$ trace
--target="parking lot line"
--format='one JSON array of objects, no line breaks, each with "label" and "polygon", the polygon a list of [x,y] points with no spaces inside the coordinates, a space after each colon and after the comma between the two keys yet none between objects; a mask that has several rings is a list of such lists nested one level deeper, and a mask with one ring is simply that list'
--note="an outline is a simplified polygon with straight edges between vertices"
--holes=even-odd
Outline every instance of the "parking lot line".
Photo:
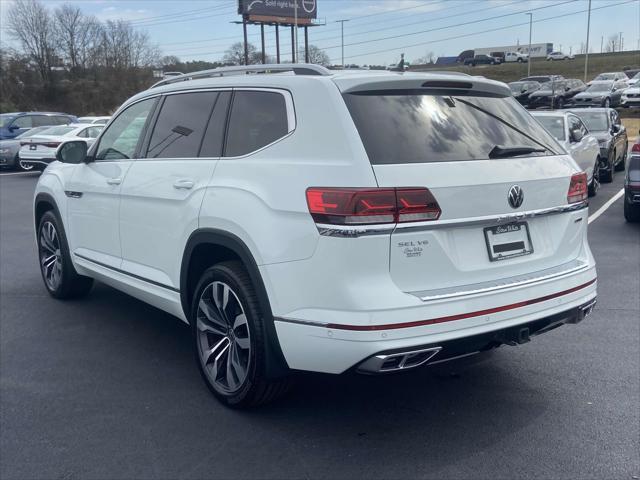
[{"label": "parking lot line", "polygon": [[624,188],[622,188],[610,199],[599,209],[592,215],[588,219],[588,223],[590,224],[594,221],[601,215],[617,200],[623,196],[624,192]]}]

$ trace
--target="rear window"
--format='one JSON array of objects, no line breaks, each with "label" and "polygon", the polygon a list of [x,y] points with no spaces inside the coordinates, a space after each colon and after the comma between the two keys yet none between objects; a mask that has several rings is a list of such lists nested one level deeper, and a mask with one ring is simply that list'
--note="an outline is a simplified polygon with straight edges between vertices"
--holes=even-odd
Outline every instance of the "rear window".
[{"label": "rear window", "polygon": [[640,182],[640,157],[631,157],[628,169],[629,180],[635,182]]},{"label": "rear window", "polygon": [[51,135],[53,136],[64,135],[73,131],[78,127],[59,126],[57,127],[51,127],[40,133],[42,134]]},{"label": "rear window", "polygon": [[[507,147],[526,147],[541,148],[541,144],[553,151],[562,151],[555,141],[533,117],[512,97],[486,97],[463,95],[434,95],[421,92],[386,91],[382,92],[367,92],[343,95],[372,164],[395,164],[482,160],[488,159],[490,151],[496,146]],[[548,155],[552,152],[527,154],[530,155]]]},{"label": "rear window", "polygon": [[564,141],[565,139],[564,119],[562,117],[546,116],[536,116],[536,118],[551,135],[558,140]]}]

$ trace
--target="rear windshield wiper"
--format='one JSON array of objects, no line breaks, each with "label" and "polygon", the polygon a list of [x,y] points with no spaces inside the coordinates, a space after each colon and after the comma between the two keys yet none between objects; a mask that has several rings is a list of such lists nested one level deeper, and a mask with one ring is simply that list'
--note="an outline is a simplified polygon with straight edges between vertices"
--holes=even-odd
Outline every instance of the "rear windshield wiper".
[{"label": "rear windshield wiper", "polygon": [[514,157],[527,154],[534,153],[542,153],[548,150],[544,148],[539,148],[527,146],[517,146],[507,147],[499,145],[495,145],[489,153],[488,156],[490,159],[503,158]]}]

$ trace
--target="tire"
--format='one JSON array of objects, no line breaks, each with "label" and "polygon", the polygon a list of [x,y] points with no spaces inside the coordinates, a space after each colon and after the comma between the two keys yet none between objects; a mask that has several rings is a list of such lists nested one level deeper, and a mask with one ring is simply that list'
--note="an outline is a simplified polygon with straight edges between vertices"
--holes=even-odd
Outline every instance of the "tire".
[{"label": "tire", "polygon": [[36,171],[34,164],[28,165],[23,164],[22,160],[21,160],[16,155],[16,169],[23,172],[34,171]]},{"label": "tire", "polygon": [[613,165],[613,161],[610,160],[606,169],[601,169],[599,173],[601,183],[610,183],[613,181],[614,173],[615,169]]},{"label": "tire", "polygon": [[605,108],[609,108],[610,106],[610,99],[608,98],[606,98],[603,103],[603,107]]},{"label": "tire", "polygon": [[615,165],[615,171],[624,171],[626,166],[626,160],[628,149],[628,145],[624,148],[624,152],[620,162]]},{"label": "tire", "polygon": [[561,97],[557,100],[555,109],[562,109],[564,106],[564,101],[562,97]]},{"label": "tire", "polygon": [[522,58],[518,58],[517,62],[519,63],[523,63],[523,59]]},{"label": "tire", "polygon": [[600,170],[599,165],[600,161],[599,156],[596,160],[595,165],[593,170],[592,179],[589,185],[588,190],[588,197],[592,197],[596,196],[600,185]]},{"label": "tire", "polygon": [[640,222],[640,205],[633,205],[629,204],[625,198],[624,205],[624,216],[627,222],[634,223]]},{"label": "tire", "polygon": [[208,268],[202,275],[195,290],[192,304],[190,320],[196,360],[201,376],[215,397],[227,406],[235,408],[248,408],[273,401],[288,392],[291,382],[291,377],[269,379],[265,372],[267,335],[262,312],[251,280],[244,266],[239,261],[226,261]]},{"label": "tire", "polygon": [[79,275],[76,271],[71,260],[66,237],[61,221],[53,211],[47,211],[40,220],[37,234],[38,256],[41,273],[45,287],[51,296],[58,299],[66,299],[77,298],[87,295],[93,286],[93,279],[88,277]]}]

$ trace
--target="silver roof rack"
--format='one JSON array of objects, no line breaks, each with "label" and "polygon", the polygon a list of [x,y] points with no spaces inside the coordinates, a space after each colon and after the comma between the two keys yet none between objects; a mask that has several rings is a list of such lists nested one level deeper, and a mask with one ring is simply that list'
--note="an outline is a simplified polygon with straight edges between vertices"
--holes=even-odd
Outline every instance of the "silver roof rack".
[{"label": "silver roof rack", "polygon": [[323,76],[332,75],[331,71],[323,66],[312,64],[261,64],[258,65],[222,67],[213,69],[194,72],[172,77],[159,81],[150,88],[186,81],[205,78],[221,77],[231,75],[254,74],[262,74],[288,72],[292,72],[297,75]]}]

